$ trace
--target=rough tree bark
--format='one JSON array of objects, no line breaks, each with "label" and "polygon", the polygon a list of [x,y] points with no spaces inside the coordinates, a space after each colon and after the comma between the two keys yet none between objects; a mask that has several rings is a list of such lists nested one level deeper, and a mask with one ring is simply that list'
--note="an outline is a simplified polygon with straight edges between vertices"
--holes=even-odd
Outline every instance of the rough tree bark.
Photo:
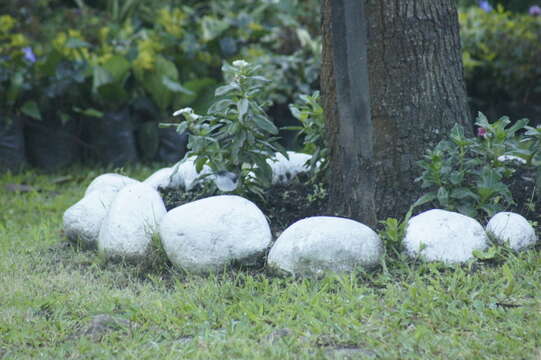
[{"label": "rough tree bark", "polygon": [[455,0],[322,0],[323,58],[321,84],[327,120],[327,138],[330,149],[331,178],[330,185],[330,208],[335,214],[356,219],[370,226],[387,217],[402,217],[420,194],[419,184],[413,182],[420,172],[415,162],[421,159],[426,150],[439,142],[456,123],[462,124],[468,133],[471,129],[463,75],[456,4]]}]

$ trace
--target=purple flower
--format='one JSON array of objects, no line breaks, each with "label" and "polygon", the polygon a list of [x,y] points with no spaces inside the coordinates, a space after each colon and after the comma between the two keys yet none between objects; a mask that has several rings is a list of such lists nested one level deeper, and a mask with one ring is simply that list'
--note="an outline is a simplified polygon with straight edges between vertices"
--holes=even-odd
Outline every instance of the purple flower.
[{"label": "purple flower", "polygon": [[487,134],[487,130],[485,128],[479,127],[477,131],[477,135],[480,137],[485,137]]},{"label": "purple flower", "polygon": [[36,57],[34,53],[33,52],[31,47],[26,47],[22,49],[22,50],[24,54],[24,58],[31,63],[35,63],[36,61]]},{"label": "purple flower", "polygon": [[480,0],[482,1],[478,1],[479,7],[486,12],[490,12],[494,9],[493,8],[488,1],[484,0]]},{"label": "purple flower", "polygon": [[541,14],[541,7],[537,5],[534,5],[529,8],[529,14],[533,16],[540,16]]}]

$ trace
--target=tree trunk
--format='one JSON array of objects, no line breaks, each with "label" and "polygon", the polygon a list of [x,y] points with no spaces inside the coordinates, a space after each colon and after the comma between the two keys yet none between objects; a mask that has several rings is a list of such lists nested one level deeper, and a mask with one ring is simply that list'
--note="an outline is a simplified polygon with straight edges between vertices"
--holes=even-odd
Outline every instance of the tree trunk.
[{"label": "tree trunk", "polygon": [[462,124],[467,132],[471,131],[462,67],[457,14],[455,0],[322,0],[323,53],[322,90],[327,119],[327,128],[332,178],[330,182],[330,207],[335,214],[359,220],[371,226],[388,217],[402,217],[421,193],[420,185],[413,180],[421,173],[415,162],[421,159],[426,150],[436,145],[456,123]]}]

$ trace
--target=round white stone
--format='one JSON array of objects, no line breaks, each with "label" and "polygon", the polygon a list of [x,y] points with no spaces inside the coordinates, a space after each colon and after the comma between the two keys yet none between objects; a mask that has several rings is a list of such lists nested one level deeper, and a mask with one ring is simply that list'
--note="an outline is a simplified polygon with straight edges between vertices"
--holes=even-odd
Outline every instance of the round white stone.
[{"label": "round white stone", "polygon": [[227,195],[221,195],[192,202],[173,209],[165,216],[160,225],[159,232],[163,247],[172,263],[188,272],[195,273],[207,273],[221,271],[232,262],[247,263],[253,262],[271,243],[271,232],[265,216],[255,204],[239,196]]},{"label": "round white stone", "polygon": [[147,184],[138,183],[129,185],[120,190],[113,201],[101,227],[98,239],[98,248],[102,254],[108,257],[114,257],[137,258],[144,257],[150,249],[153,234],[156,233],[160,221],[166,213],[164,204],[158,192]]},{"label": "round white stone", "polygon": [[429,261],[441,261],[447,263],[457,263],[464,262],[472,258],[475,250],[483,250],[487,248],[488,244],[488,238],[482,226],[474,219],[458,213],[438,209],[434,209],[422,213],[410,219],[407,226],[406,235],[403,241],[408,254],[413,257],[419,256],[423,259]]},{"label": "round white stone", "polygon": [[70,240],[78,242],[88,247],[96,247],[101,226],[112,202],[118,193],[110,189],[105,189],[100,191],[93,191],[84,197],[78,202],[66,210],[63,217],[64,233]]},{"label": "round white stone", "polygon": [[383,253],[382,243],[378,235],[366,225],[350,219],[334,217],[312,217],[298,221],[286,229],[277,240],[271,249],[268,258],[268,265],[296,275],[318,276],[326,272],[333,272],[337,273],[350,272],[359,267],[368,268],[378,264]]},{"label": "round white stone", "polygon": [[170,167],[166,168],[163,168],[157,171],[145,180],[144,179],[143,183],[147,184],[157,190],[161,188],[162,189],[175,188],[184,187],[184,180],[178,173],[174,171],[174,167]]},{"label": "round white stone", "polygon": [[267,162],[270,166],[272,170],[272,184],[283,184],[287,183],[300,173],[308,172],[310,169],[305,163],[311,159],[311,155],[307,154],[288,151],[289,160],[282,154],[277,152],[273,158],[267,160]]},{"label": "round white stone", "polygon": [[85,196],[94,191],[108,189],[112,190],[117,192],[125,186],[131,184],[140,182],[136,180],[119,174],[108,173],[99,176],[94,179],[89,185],[86,190]]},{"label": "round white stone", "polygon": [[211,174],[211,170],[209,166],[205,165],[199,174],[196,170],[195,161],[196,157],[190,157],[178,165],[173,167],[174,171],[174,176],[177,176],[184,181],[183,182],[184,189],[187,191],[191,190],[197,183],[199,177],[203,175],[207,175]]},{"label": "round white stone", "polygon": [[486,231],[495,241],[501,244],[507,243],[513,250],[520,250],[534,245],[538,239],[536,235],[535,230],[524,217],[518,214],[510,212],[501,212],[496,214],[492,217],[487,225]]}]

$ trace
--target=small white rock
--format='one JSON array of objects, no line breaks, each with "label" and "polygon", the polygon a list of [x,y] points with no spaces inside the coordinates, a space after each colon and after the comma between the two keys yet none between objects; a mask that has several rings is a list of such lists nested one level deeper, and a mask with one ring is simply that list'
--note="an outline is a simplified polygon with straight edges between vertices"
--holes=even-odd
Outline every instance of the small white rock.
[{"label": "small white rock", "polygon": [[289,160],[282,154],[277,152],[273,158],[267,160],[267,162],[270,166],[272,170],[272,184],[283,184],[287,183],[300,173],[308,172],[310,170],[309,166],[306,166],[306,162],[311,159],[311,155],[307,154],[288,151]]},{"label": "small white rock", "polygon": [[195,157],[191,157],[181,163],[176,170],[175,176],[178,176],[183,179],[184,185],[184,189],[187,191],[191,190],[197,183],[199,177],[203,175],[207,175],[211,174],[211,170],[208,165],[204,165],[200,173],[196,171],[195,161]]},{"label": "small white rock", "polygon": [[513,250],[520,250],[534,245],[538,239],[536,235],[535,230],[524,217],[518,214],[510,212],[501,212],[496,214],[492,217],[487,225],[486,231],[495,241],[501,244],[507,243]]},{"label": "small white rock", "polygon": [[96,247],[101,226],[112,202],[118,193],[114,190],[106,188],[100,191],[92,191],[78,202],[66,210],[63,217],[64,233],[70,240],[79,242],[87,247],[93,248]]},{"label": "small white rock", "polygon": [[371,267],[378,264],[383,254],[383,245],[378,235],[369,227],[354,220],[335,217],[312,217],[298,221],[286,229],[277,240],[271,249],[268,258],[269,267],[275,267],[295,275],[319,276],[326,272],[340,273],[353,271],[357,267]]},{"label": "small white rock", "polygon": [[156,190],[161,189],[175,188],[184,187],[184,180],[179,175],[174,173],[174,167],[169,167],[167,168],[163,168],[157,171],[145,180],[144,179],[143,183],[147,184]]},{"label": "small white rock", "polygon": [[104,220],[100,230],[98,241],[98,250],[107,257],[141,258],[145,256],[150,249],[153,234],[156,233],[160,220],[167,213],[163,202],[158,192],[147,184],[138,183],[129,185],[120,190],[112,203],[107,215]]},{"label": "small white rock", "polygon": [[260,254],[271,244],[271,232],[265,216],[255,204],[239,196],[221,195],[192,202],[173,209],[163,219],[159,228],[160,236],[164,249],[172,263],[191,273],[208,273],[220,271],[233,262],[248,263],[255,261]]},{"label": "small white rock", "polygon": [[117,192],[125,186],[131,184],[140,182],[136,180],[119,174],[107,173],[97,177],[90,183],[85,192],[85,196],[94,191],[99,190],[109,189]]},{"label": "small white rock", "polygon": [[403,241],[409,255],[413,257],[419,256],[423,259],[429,261],[441,261],[447,263],[458,263],[467,261],[473,257],[473,251],[478,250],[485,250],[488,245],[488,238],[482,226],[474,219],[458,213],[438,209],[434,209],[422,213],[410,219],[407,226],[406,235]]}]

